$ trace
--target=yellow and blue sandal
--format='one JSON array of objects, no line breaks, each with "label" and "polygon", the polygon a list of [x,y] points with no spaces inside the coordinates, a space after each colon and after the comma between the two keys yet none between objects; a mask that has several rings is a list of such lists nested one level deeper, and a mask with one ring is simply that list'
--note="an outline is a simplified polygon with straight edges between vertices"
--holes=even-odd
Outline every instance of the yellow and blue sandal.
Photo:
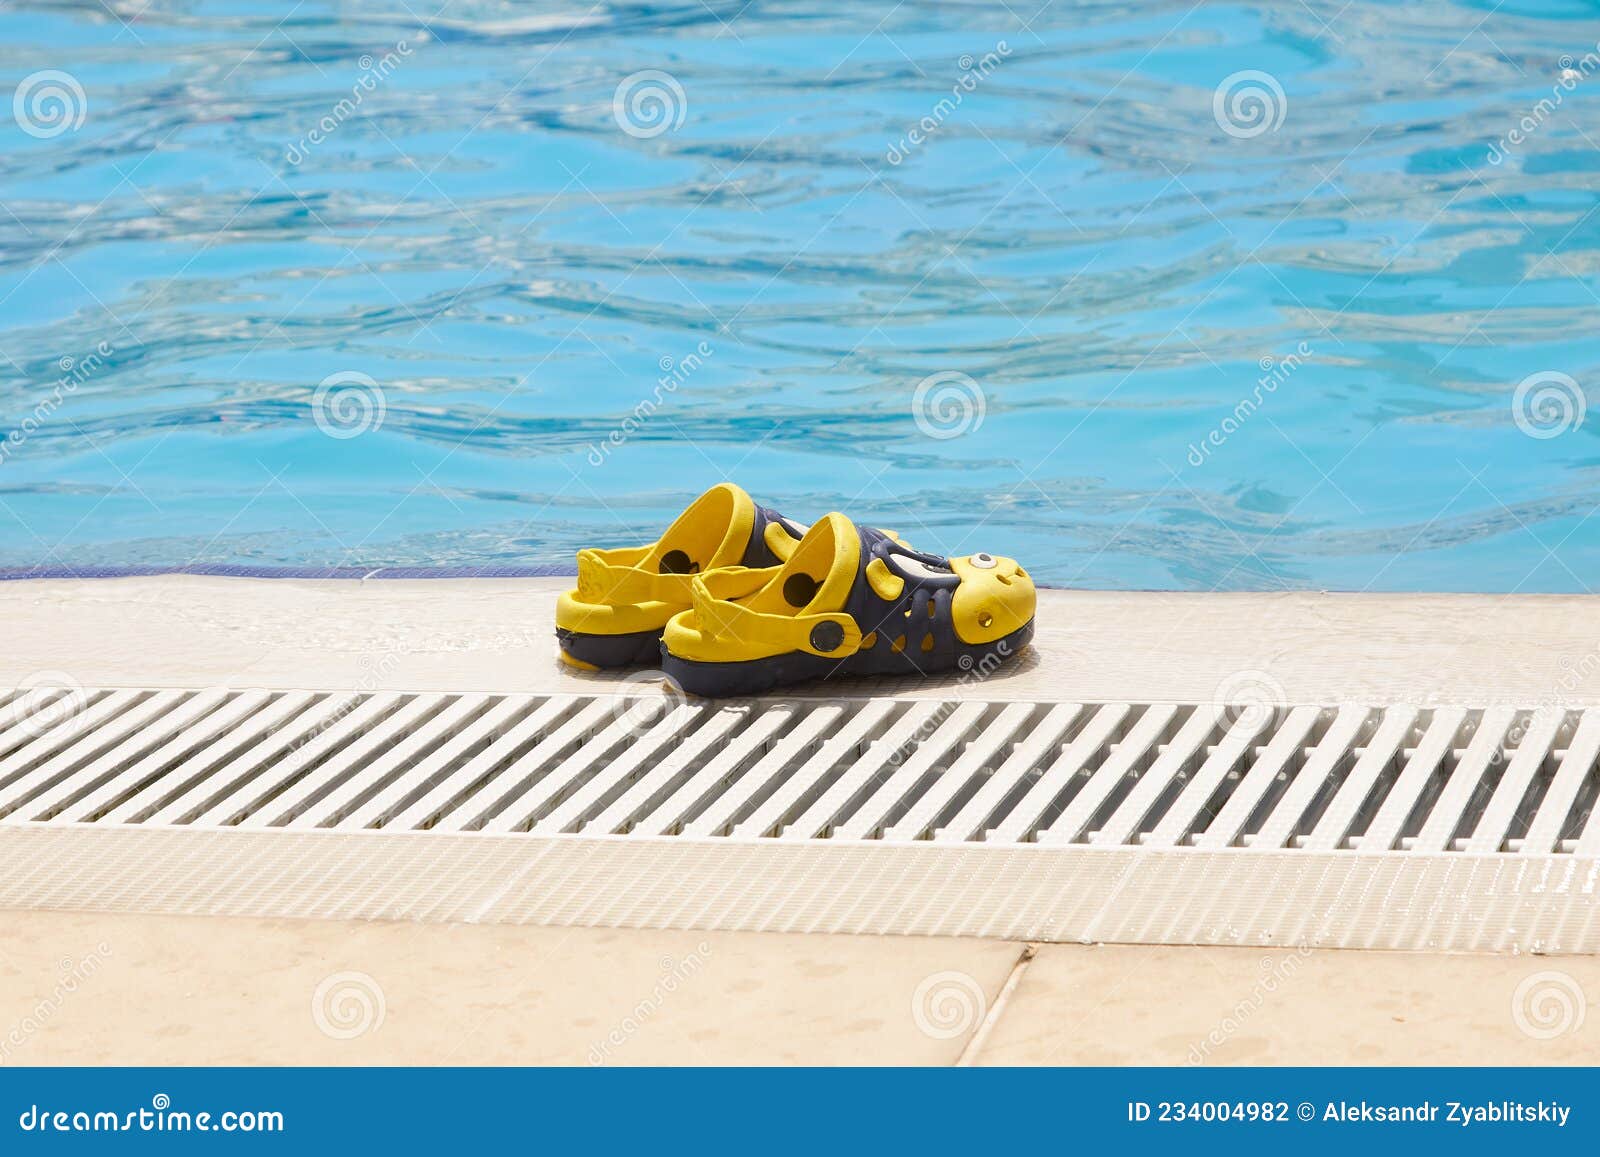
[{"label": "yellow and blue sandal", "polygon": [[833,676],[920,675],[979,667],[984,674],[1022,650],[1033,636],[1036,593],[1030,577],[1014,560],[983,554],[948,559],[915,551],[883,532],[853,525],[843,514],[831,513],[813,525],[783,563],[766,568],[727,568],[692,579],[692,607],[671,617],[662,635],[662,670],[689,693],[711,697],[755,694],[780,685]]},{"label": "yellow and blue sandal", "polygon": [[788,559],[808,528],[756,504],[744,489],[725,482],[711,488],[687,507],[656,542],[637,547],[581,550],[577,556],[577,587],[559,596],[556,613],[557,637],[564,661],[586,670],[658,663],[662,628],[672,615],[692,605],[691,581],[697,574],[725,566],[770,567]]}]

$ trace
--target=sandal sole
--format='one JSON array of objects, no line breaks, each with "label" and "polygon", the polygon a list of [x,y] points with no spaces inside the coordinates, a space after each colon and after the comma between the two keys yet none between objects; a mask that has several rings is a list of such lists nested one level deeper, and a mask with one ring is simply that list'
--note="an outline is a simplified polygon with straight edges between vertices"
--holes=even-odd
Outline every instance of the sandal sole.
[{"label": "sandal sole", "polygon": [[557,640],[564,657],[587,668],[600,670],[644,666],[657,666],[661,660],[660,631],[649,631],[616,635],[587,634],[556,628]]},{"label": "sandal sole", "polygon": [[860,652],[844,660],[827,659],[804,651],[757,660],[718,663],[687,660],[663,652],[660,667],[685,693],[714,698],[756,695],[777,687],[812,681],[852,677],[922,677],[958,672],[982,679],[1024,649],[1035,634],[1032,620],[1016,631],[992,643],[972,645],[958,642],[954,655],[942,667],[930,668],[924,656],[886,651]]}]

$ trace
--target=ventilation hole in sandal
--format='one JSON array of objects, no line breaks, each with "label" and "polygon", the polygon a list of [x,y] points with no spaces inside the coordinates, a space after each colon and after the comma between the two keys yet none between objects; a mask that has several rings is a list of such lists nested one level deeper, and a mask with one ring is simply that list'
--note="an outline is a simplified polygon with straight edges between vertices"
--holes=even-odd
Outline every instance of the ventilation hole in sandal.
[{"label": "ventilation hole in sandal", "polygon": [[903,652],[905,647],[906,639],[904,635],[900,635],[893,640],[892,651],[896,653]]},{"label": "ventilation hole in sandal", "polygon": [[936,603],[933,599],[929,599],[927,606],[927,610],[929,618],[935,618],[937,613]]},{"label": "ventilation hole in sandal", "polygon": [[683,550],[673,550],[666,553],[661,559],[659,565],[659,573],[666,574],[689,574],[698,573],[699,567]]},{"label": "ventilation hole in sandal", "polygon": [[912,617],[912,608],[908,606],[904,612],[904,617],[908,619]]},{"label": "ventilation hole in sandal", "polygon": [[875,646],[877,639],[876,632],[870,632],[863,637],[861,644],[862,649],[871,649]]},{"label": "ventilation hole in sandal", "polygon": [[815,597],[820,586],[820,582],[808,574],[801,572],[792,575],[785,581],[783,591],[786,602],[798,609],[809,605]]},{"label": "ventilation hole in sandal", "polygon": [[925,653],[931,653],[934,649],[935,644],[933,636],[930,634],[923,637],[921,645],[921,650]]},{"label": "ventilation hole in sandal", "polygon": [[980,628],[987,629],[993,625],[993,615],[986,611],[978,614],[977,621]]}]

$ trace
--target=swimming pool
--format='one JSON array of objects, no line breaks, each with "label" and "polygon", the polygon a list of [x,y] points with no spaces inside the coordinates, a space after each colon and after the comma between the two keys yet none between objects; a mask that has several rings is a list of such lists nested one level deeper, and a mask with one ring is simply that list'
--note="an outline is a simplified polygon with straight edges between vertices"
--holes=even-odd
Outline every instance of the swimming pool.
[{"label": "swimming pool", "polygon": [[0,566],[231,563],[298,566],[563,565],[579,544],[648,538],[690,495],[727,475],[797,518],[838,507],[936,550],[1013,553],[1046,583],[1094,588],[1584,590],[1597,558],[1594,421],[1583,414],[1597,362],[1596,96],[1600,24],[1591,5],[1407,5],[1315,0],[1278,6],[1086,3],[832,5],[744,0],[611,5],[151,3],[117,0],[84,9],[23,2],[0,10],[0,79],[13,94],[0,175]]}]

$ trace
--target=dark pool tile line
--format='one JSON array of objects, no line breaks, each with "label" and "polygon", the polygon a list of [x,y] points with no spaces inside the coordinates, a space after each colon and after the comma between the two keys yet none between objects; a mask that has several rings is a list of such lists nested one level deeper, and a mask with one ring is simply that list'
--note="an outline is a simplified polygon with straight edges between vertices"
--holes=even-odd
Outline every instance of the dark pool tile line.
[{"label": "dark pool tile line", "polygon": [[[177,567],[165,566],[73,566],[0,567],[0,582],[41,579],[99,579],[178,575],[275,579],[441,579],[573,577],[576,572],[570,568],[551,565],[459,567],[395,567],[374,569],[341,567],[291,567],[209,564]],[[1038,589],[1066,589],[1053,584],[1036,582]]]},{"label": "dark pool tile line", "polygon": [[569,576],[574,573],[571,569],[555,566],[409,567],[374,568],[253,566],[228,564],[208,564],[187,566],[66,566],[0,567],[0,581],[32,579],[79,579],[185,575],[261,578],[335,579],[422,579],[511,578]]}]

